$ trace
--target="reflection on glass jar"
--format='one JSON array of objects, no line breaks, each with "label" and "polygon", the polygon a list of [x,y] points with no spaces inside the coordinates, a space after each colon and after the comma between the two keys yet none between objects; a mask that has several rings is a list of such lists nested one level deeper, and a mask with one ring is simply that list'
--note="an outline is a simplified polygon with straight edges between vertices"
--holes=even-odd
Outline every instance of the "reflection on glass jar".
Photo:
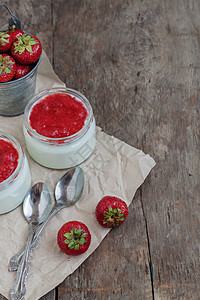
[{"label": "reflection on glass jar", "polygon": [[92,153],[95,147],[96,137],[95,119],[93,115],[92,107],[86,97],[80,93],[74,90],[65,88],[55,88],[43,91],[36,95],[28,104],[25,109],[23,127],[27,150],[34,160],[43,166],[55,169],[62,169],[74,167],[87,159]]}]

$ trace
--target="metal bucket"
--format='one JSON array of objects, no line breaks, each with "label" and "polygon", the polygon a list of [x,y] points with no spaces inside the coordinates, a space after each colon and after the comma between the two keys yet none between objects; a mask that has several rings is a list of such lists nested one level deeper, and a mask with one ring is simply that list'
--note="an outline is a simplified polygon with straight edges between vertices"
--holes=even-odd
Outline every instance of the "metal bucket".
[{"label": "metal bucket", "polygon": [[[34,67],[28,74],[23,77],[16,80],[11,81],[3,83],[0,83],[0,115],[5,116],[15,116],[19,115],[23,113],[26,105],[29,101],[35,94],[36,82],[37,69],[40,63],[42,54],[39,59],[36,63]],[[4,4],[0,4],[0,6],[6,7],[11,15],[11,19],[9,21],[9,27],[14,23],[17,28],[21,28],[21,25],[17,17],[13,15],[9,8]]]},{"label": "metal bucket", "polygon": [[35,94],[36,82],[37,69],[40,63],[42,54],[34,67],[28,74],[23,77],[16,80],[3,83],[0,83],[0,115],[7,116],[15,116],[19,115],[23,113],[26,106],[26,105],[29,101],[34,95]]}]

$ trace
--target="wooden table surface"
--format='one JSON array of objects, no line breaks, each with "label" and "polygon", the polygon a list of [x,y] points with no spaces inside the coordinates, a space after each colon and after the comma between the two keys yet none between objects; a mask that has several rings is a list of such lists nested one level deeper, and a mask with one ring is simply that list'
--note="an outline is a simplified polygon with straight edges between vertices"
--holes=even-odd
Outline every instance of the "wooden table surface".
[{"label": "wooden table surface", "polygon": [[[104,131],[149,154],[154,158],[157,164],[135,195],[131,205],[129,217],[123,225],[116,230],[110,232],[95,252],[71,275],[55,289],[40,300],[86,299],[90,300],[115,299],[200,299],[200,252],[200,213],[199,209],[200,187],[199,183],[200,167],[199,119],[200,97],[200,0],[195,0],[63,0],[11,0],[4,1],[22,22],[23,29],[39,37],[56,73],[67,86],[80,91],[87,97],[92,105],[98,126],[102,127]],[[6,299],[0,295],[0,300]]]}]

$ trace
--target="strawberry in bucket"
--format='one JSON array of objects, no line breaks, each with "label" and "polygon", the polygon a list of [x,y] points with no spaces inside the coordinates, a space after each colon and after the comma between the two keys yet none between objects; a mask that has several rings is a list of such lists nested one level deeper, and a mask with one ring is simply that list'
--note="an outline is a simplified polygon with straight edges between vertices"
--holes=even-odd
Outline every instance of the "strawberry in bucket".
[{"label": "strawberry in bucket", "polygon": [[11,80],[14,76],[16,71],[16,64],[13,58],[10,56],[6,54],[0,54],[0,82],[7,82]]},{"label": "strawberry in bucket", "polygon": [[13,43],[11,47],[11,54],[17,63],[28,65],[36,62],[39,58],[42,52],[42,48],[40,40],[36,37],[28,34],[24,34],[22,35],[17,37]]},{"label": "strawberry in bucket", "polygon": [[[37,69],[40,63],[42,54],[42,46],[40,40],[33,35],[27,33],[21,29],[21,24],[17,17],[15,16],[5,4],[0,4],[0,11],[3,7],[8,10],[11,16],[8,28],[4,30],[0,30],[0,115],[7,116],[15,116],[23,113],[26,105],[35,94]],[[3,55],[7,55],[5,60]],[[8,54],[10,58],[8,59]]]}]

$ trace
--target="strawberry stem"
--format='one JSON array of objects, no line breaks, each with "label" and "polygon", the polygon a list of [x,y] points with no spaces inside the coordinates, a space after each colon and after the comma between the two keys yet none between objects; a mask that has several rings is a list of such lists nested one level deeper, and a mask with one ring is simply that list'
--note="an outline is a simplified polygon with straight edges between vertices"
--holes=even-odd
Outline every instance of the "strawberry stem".
[{"label": "strawberry stem", "polygon": [[64,234],[63,234],[66,239],[65,238],[64,242],[69,245],[68,246],[69,249],[79,250],[79,246],[82,245],[84,245],[86,242],[85,237],[86,237],[88,233],[83,233],[83,229],[81,228],[78,229],[72,228],[71,231]]},{"label": "strawberry stem", "polygon": [[118,226],[122,220],[123,222],[124,220],[124,215],[119,208],[113,208],[109,206],[107,212],[104,212],[104,219],[103,224],[105,224],[111,226]]},{"label": "strawberry stem", "polygon": [[18,52],[20,53],[18,54],[21,54],[26,50],[31,53],[32,53],[32,45],[36,45],[37,43],[34,38],[27,34],[22,34],[24,35],[18,36],[17,41],[13,43],[15,47],[15,53]]}]

